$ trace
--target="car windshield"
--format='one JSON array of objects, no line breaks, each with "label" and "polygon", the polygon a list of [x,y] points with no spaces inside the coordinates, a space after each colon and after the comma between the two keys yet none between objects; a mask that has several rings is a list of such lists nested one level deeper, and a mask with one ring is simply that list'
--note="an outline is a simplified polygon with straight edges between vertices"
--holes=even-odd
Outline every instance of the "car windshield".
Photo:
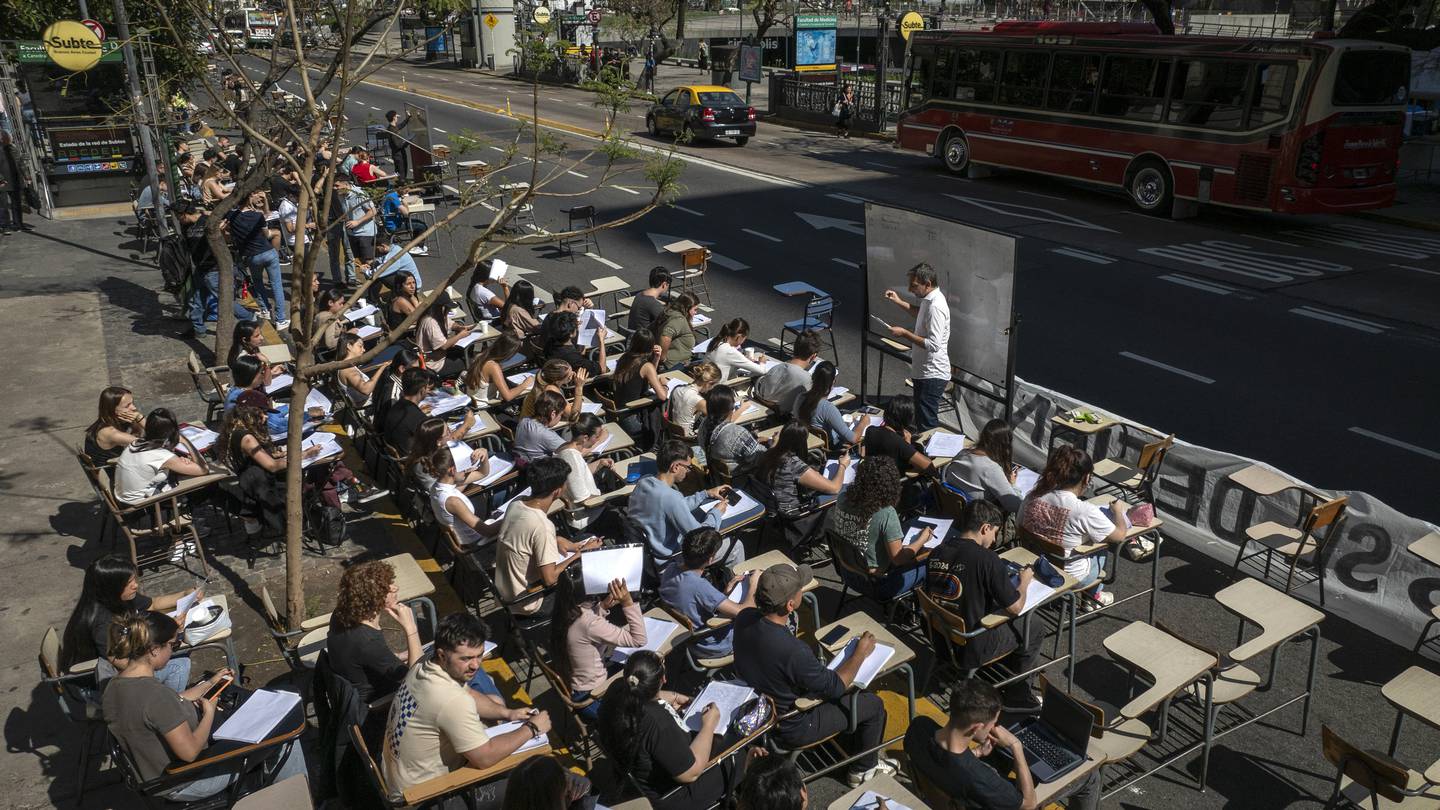
[{"label": "car windshield", "polygon": [[701,104],[707,106],[745,106],[743,100],[736,94],[732,92],[698,92],[698,96]]},{"label": "car windshield", "polygon": [[1332,103],[1341,106],[1372,105],[1397,105],[1405,102],[1410,74],[1410,55],[1404,52],[1385,50],[1353,50],[1342,53],[1336,76]]}]

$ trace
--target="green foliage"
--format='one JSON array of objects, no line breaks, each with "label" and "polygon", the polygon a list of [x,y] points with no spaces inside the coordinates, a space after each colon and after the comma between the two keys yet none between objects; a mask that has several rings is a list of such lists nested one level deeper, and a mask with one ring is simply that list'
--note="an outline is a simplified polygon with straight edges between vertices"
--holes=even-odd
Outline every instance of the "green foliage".
[{"label": "green foliage", "polygon": [[685,164],[670,154],[653,153],[645,160],[644,175],[659,191],[659,198],[662,203],[670,204],[682,196],[687,188],[679,182]]},{"label": "green foliage", "polygon": [[568,143],[550,131],[541,129],[535,133],[538,152],[563,158],[569,147]]},{"label": "green foliage", "polygon": [[465,127],[452,135],[450,139],[453,151],[460,155],[464,155],[480,149],[485,143],[484,136],[474,130]]},{"label": "green foliage", "polygon": [[608,162],[612,165],[621,161],[638,158],[640,155],[639,151],[630,146],[628,140],[618,135],[612,135],[602,140],[596,150],[606,156]]},{"label": "green foliage", "polygon": [[[199,12],[200,6],[173,0],[127,0],[126,5],[132,35],[138,35],[142,30],[150,32],[154,46],[157,69],[163,82],[183,84],[198,76],[205,63],[195,52],[196,35],[190,34],[205,26]],[[80,16],[75,0],[5,0],[0,18],[0,40],[22,39],[31,40],[39,39],[43,31],[49,24],[58,20],[78,20]],[[115,22],[113,5],[105,0],[94,0],[89,5],[90,16],[103,24],[110,38],[118,38],[118,27]],[[162,8],[183,35],[179,43],[168,33]]]}]

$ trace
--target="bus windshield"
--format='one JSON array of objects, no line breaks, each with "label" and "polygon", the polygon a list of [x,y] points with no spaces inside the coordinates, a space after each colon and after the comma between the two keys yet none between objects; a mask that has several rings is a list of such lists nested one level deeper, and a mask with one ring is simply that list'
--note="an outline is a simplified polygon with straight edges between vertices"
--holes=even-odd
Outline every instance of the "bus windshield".
[{"label": "bus windshield", "polygon": [[1410,68],[1410,56],[1407,52],[1383,50],[1351,50],[1341,55],[1334,88],[1333,103],[1338,106],[1385,105],[1401,104],[1406,100]]}]

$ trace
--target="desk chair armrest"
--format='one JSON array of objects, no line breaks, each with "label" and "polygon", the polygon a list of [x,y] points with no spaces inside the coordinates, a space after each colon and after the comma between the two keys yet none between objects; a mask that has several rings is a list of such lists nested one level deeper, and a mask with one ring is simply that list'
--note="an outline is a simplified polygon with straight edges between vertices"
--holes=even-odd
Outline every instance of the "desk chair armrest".
[{"label": "desk chair armrest", "polygon": [[403,798],[406,805],[422,805],[469,787],[493,780],[508,773],[524,761],[537,756],[549,755],[551,751],[550,746],[541,746],[522,753],[516,753],[485,769],[478,769],[466,766],[410,787],[403,792]]},{"label": "desk chair armrest", "polygon": [[204,475],[184,479],[175,487],[166,491],[137,502],[129,503],[121,502],[123,511],[127,512],[137,512],[178,498],[198,491],[231,478],[233,474],[227,470],[223,472],[215,472]]},{"label": "desk chair armrest", "polygon": [[84,672],[72,672],[54,676],[42,676],[42,683],[54,687],[62,687],[69,684],[85,681],[89,681],[94,682],[96,678],[96,672],[92,670]]},{"label": "desk chair armrest", "polygon": [[199,757],[195,761],[167,768],[162,776],[155,782],[177,783],[194,779],[202,770],[206,770],[220,764],[242,759],[247,762],[253,757],[266,758],[273,750],[293,741],[298,744],[299,738],[307,726],[302,718],[301,724],[293,729],[275,734],[271,737],[253,745],[245,745],[215,757]]},{"label": "desk chair armrest", "polygon": [[634,491],[634,484],[628,484],[620,488],[611,492],[598,495],[581,502],[579,505],[583,507],[591,508],[605,505],[611,501],[629,497]]}]

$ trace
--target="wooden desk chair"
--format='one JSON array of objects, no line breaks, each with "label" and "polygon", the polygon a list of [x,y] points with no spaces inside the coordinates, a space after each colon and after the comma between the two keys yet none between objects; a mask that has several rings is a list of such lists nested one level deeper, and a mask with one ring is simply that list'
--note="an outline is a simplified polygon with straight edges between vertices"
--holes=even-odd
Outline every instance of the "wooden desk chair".
[{"label": "wooden desk chair", "polygon": [[193,350],[188,353],[187,368],[197,395],[206,406],[206,421],[214,421],[222,415],[224,407],[224,392],[218,389],[216,383],[221,373],[228,375],[228,367],[222,366],[208,367],[204,366],[197,353]]},{"label": "wooden desk chair", "polygon": [[279,612],[267,586],[261,584],[260,589],[261,603],[267,630],[279,648],[288,666],[295,672],[306,671],[314,667],[314,656],[307,662],[298,645],[299,640],[310,633],[327,629],[332,615],[328,613],[302,620],[296,629],[290,631],[286,618]]},{"label": "wooden desk chair", "polygon": [[932,489],[939,509],[942,514],[949,517],[960,517],[970,501],[965,492],[947,485],[941,478],[937,477],[932,481]]},{"label": "wooden desk chair", "polygon": [[[391,810],[399,810],[413,806],[409,801],[392,801],[390,791],[380,768],[370,751],[370,747],[360,726],[352,723],[348,729],[350,743],[366,776],[365,783],[370,789],[362,806],[381,807]],[[448,774],[412,786],[411,791],[419,791],[427,796],[426,804],[437,801],[472,786],[477,783],[466,782],[454,785]]]},{"label": "wooden desk chair", "polygon": [[[1247,529],[1232,569],[1238,573],[1241,565],[1245,560],[1258,556],[1264,556],[1263,581],[1270,582],[1272,561],[1277,557],[1288,561],[1288,571],[1284,579],[1283,591],[1287,594],[1313,580],[1319,583],[1319,605],[1324,606],[1325,551],[1337,536],[1345,520],[1348,498],[1340,497],[1317,504],[1306,514],[1298,527],[1288,527],[1273,521],[1267,521]],[[1259,550],[1247,555],[1246,550],[1252,542],[1262,546]],[[1310,578],[1307,582],[1296,583],[1297,576]]]},{"label": "wooden desk chair", "polygon": [[952,797],[931,780],[907,757],[905,761],[911,780],[920,796],[932,810],[966,810],[965,804],[959,800]]},{"label": "wooden desk chair", "polygon": [[[763,738],[768,739],[767,734],[776,724],[776,712],[771,698],[763,695],[761,699],[770,704],[770,719],[761,725],[750,734],[738,740],[728,748],[714,755],[698,778],[703,778],[704,774],[717,767],[722,767],[728,762],[744,754],[745,750]],[[677,785],[671,792],[660,797],[658,801],[663,803],[676,798],[679,793],[687,789],[686,785]],[[632,791],[641,792],[640,786],[631,773],[627,770],[622,774],[625,781]],[[612,755],[611,762],[619,762]]]},{"label": "wooden desk chair", "polygon": [[[494,542],[479,542],[467,545],[462,543],[453,527],[436,522],[435,530],[450,552],[452,562],[446,577],[465,605],[478,611],[480,604],[487,596],[498,599],[498,595],[490,588],[491,581],[486,570],[487,565],[494,565]],[[470,580],[478,580],[478,586],[467,587]]]},{"label": "wooden desk chair", "polygon": [[702,247],[689,249],[681,253],[681,268],[679,274],[671,280],[678,283],[678,290],[682,292],[691,292],[698,299],[703,293],[705,304],[714,306],[709,293],[706,277],[708,270],[708,260],[712,254],[710,250]]},{"label": "wooden desk chair", "polygon": [[[974,667],[962,667],[955,650],[966,645],[993,629],[982,627],[971,629],[962,617],[928,594],[922,586],[915,591],[927,634],[938,658],[942,653],[962,680],[975,677],[980,671],[995,667],[999,670],[1000,682],[1008,682],[1017,674],[999,664],[1016,649],[1010,648]],[[985,679],[994,683],[994,678]]]},{"label": "wooden desk chair", "polygon": [[363,806],[356,789],[365,782],[358,757],[349,738],[348,727],[359,724],[373,743],[382,736],[393,692],[368,705],[361,700],[354,684],[334,672],[327,651],[322,650],[316,658],[311,694],[319,735],[316,748],[318,762],[311,772],[315,774],[315,794],[322,800],[338,797],[347,807]]},{"label": "wooden desk chair", "polygon": [[273,808],[287,808],[293,810],[312,810],[314,806],[311,799],[311,792],[308,778],[302,773],[275,783],[240,799],[234,806],[233,810],[269,810]]},{"label": "wooden desk chair", "polygon": [[660,601],[660,607],[687,631],[682,643],[685,660],[692,670],[705,676],[706,680],[712,680],[723,670],[733,665],[734,661],[733,653],[716,657],[701,657],[693,648],[697,639],[703,639],[723,633],[728,629],[729,624],[712,627],[698,627],[683,613],[667,603]]},{"label": "wooden desk chair", "polygon": [[593,251],[597,256],[602,254],[595,228],[596,207],[592,205],[583,205],[560,210],[567,216],[567,231],[576,231],[577,225],[586,232],[561,240],[560,247],[574,260],[575,246],[579,246],[583,252]]},{"label": "wooden desk chair", "polygon": [[1341,737],[1327,725],[1322,725],[1322,754],[1337,769],[1331,796],[1324,808],[1328,809],[1348,804],[1357,807],[1369,806],[1373,810],[1392,808],[1399,810],[1417,810],[1435,807],[1440,800],[1440,788],[1428,784],[1424,776],[1381,752],[1363,750]]},{"label": "wooden desk chair", "polygon": [[[44,633],[38,658],[42,686],[49,687],[55,696],[61,715],[68,721],[81,727],[82,737],[77,759],[76,794],[77,801],[83,800],[94,738],[98,732],[104,732],[106,727],[99,702],[99,691],[93,664],[88,671],[61,673],[60,662],[63,658],[59,633],[51,625]],[[93,694],[93,699],[86,694]]]},{"label": "wooden desk chair", "polygon": [[[593,769],[594,757],[593,752],[598,746],[595,732],[580,712],[598,702],[600,698],[592,696],[576,702],[572,697],[572,691],[566,679],[537,651],[530,663],[539,668],[552,693],[558,698],[564,707],[558,732],[573,752],[577,746],[587,771]],[[577,734],[572,738],[569,727],[572,722],[576,725]],[[564,649],[557,654],[568,654]]]},{"label": "wooden desk chair", "polygon": [[[230,477],[229,471],[185,478],[176,486],[164,492],[134,503],[121,502],[114,491],[110,475],[105,471],[95,467],[84,453],[76,451],[77,459],[106,510],[110,523],[126,540],[133,565],[139,568],[170,564],[171,546],[175,543],[193,543],[204,575],[209,573],[203,541],[195,530],[192,518],[181,511],[181,498],[195,494]],[[150,513],[151,523],[149,527],[132,526],[131,518]],[[158,548],[141,552],[141,543],[158,540]],[[183,557],[180,566],[186,567]]]},{"label": "wooden desk chair", "polygon": [[1117,457],[1109,457],[1096,462],[1093,475],[1105,483],[1096,489],[1096,494],[1110,493],[1122,498],[1128,497],[1150,503],[1155,501],[1153,488],[1163,465],[1164,460],[1174,442],[1174,434],[1146,444],[1141,448],[1137,462],[1132,466]]},{"label": "wooden desk chair", "polygon": [[1095,582],[1108,585],[1114,581],[1117,567],[1115,551],[1119,546],[1103,542],[1078,546],[1070,550],[1070,556],[1066,558],[1063,546],[1038,535],[1023,526],[1016,524],[1016,536],[1020,546],[1039,556],[1045,556],[1055,567],[1060,568],[1068,561],[1076,558],[1101,555],[1107,555],[1102,576]]},{"label": "wooden desk chair", "polygon": [[824,536],[842,583],[842,591],[831,620],[839,618],[847,601],[851,599],[848,595],[852,589],[856,595],[868,598],[880,605],[884,612],[886,624],[894,624],[896,611],[902,606],[914,610],[915,594],[924,587],[917,587],[903,594],[886,599],[876,596],[878,587],[883,577],[871,573],[865,560],[857,549],[832,531],[825,529]]}]

